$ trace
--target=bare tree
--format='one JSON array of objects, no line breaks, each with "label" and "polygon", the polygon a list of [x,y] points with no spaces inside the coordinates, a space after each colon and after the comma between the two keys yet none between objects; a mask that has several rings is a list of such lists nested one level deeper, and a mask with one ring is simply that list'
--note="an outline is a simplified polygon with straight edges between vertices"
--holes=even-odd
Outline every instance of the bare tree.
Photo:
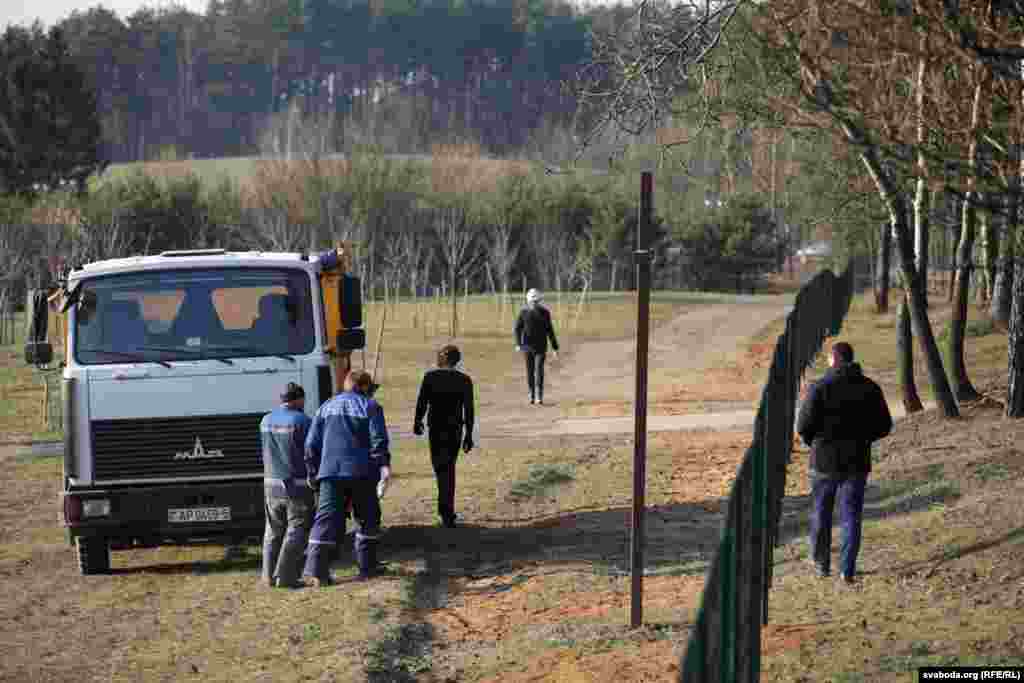
[{"label": "bare tree", "polygon": [[[107,221],[91,221],[85,218],[73,229],[71,243],[71,263],[83,263],[126,256],[131,248],[133,241],[131,237],[121,226],[119,212],[114,210]],[[151,230],[144,244],[144,253],[148,253],[153,234]]]},{"label": "bare tree", "polygon": [[543,223],[532,226],[529,232],[531,239],[531,251],[540,279],[541,286],[545,288],[554,288],[558,286],[560,280],[559,271],[562,260],[560,253],[567,247],[566,237],[558,223]]},{"label": "bare tree", "polygon": [[964,346],[968,307],[968,297],[973,265],[973,256],[978,209],[974,201],[978,192],[976,170],[982,162],[979,132],[983,126],[984,110],[990,78],[987,71],[975,67],[975,80],[969,127],[969,148],[967,190],[962,206],[961,231],[957,254],[957,272],[954,290],[954,304],[947,349],[947,357],[951,365],[949,369],[956,397],[960,401],[975,400],[979,395],[968,377],[964,356],[965,350]]},{"label": "bare tree", "polygon": [[368,240],[366,223],[357,220],[353,213],[354,199],[350,193],[336,191],[322,191],[318,198],[319,209],[318,213],[319,233],[314,243],[329,247],[339,242],[347,242],[353,244],[356,248],[358,257],[360,249],[365,249]]},{"label": "bare tree", "polygon": [[268,157],[290,161],[315,161],[340,151],[340,137],[339,128],[334,113],[311,113],[306,111],[297,97],[284,111],[273,114],[267,117],[257,132],[261,154]]},{"label": "bare tree", "polygon": [[395,242],[394,257],[395,262],[399,264],[399,274],[404,273],[407,278],[410,295],[414,298],[418,297],[421,283],[426,281],[429,268],[433,258],[433,248],[428,231],[429,225],[423,212],[419,210],[414,210],[409,213],[403,229],[399,231],[393,240]]},{"label": "bare tree", "polygon": [[458,283],[462,278],[470,276],[482,262],[485,256],[483,245],[483,232],[470,221],[468,212],[464,206],[444,206],[433,210],[431,225],[437,245],[437,252],[446,275],[447,290],[450,298],[452,315],[450,333],[453,338],[458,335],[459,328],[457,300]]},{"label": "bare tree", "polygon": [[574,269],[582,283],[582,287],[573,322],[574,329],[580,317],[588,295],[592,287],[597,261],[607,254],[607,233],[593,228],[588,228],[579,242],[576,254]]},{"label": "bare tree", "polygon": [[15,340],[14,314],[16,297],[22,288],[27,275],[31,267],[30,232],[31,226],[21,223],[5,223],[0,225],[0,289],[0,345],[13,344]]},{"label": "bare tree", "polygon": [[498,201],[492,208],[487,230],[489,237],[488,259],[490,271],[502,293],[502,302],[506,301],[511,280],[512,271],[519,256],[522,244],[516,239],[526,226],[531,197],[526,176],[517,175],[510,178],[500,192]]},{"label": "bare tree", "polygon": [[[688,96],[695,88],[694,79],[705,83],[709,77],[708,56],[721,41],[725,30],[742,6],[753,4],[753,0],[687,0],[670,3],[657,0],[640,0],[624,25],[613,33],[598,32],[594,37],[592,59],[579,75],[577,88],[580,102],[580,124],[584,131],[583,147],[612,127],[635,137],[649,131],[670,117],[692,112],[680,109],[680,102],[693,102]],[[703,100],[705,111],[696,118],[706,121],[708,100]],[[687,140],[677,140],[667,145],[682,144]]]},{"label": "bare tree", "polygon": [[308,248],[310,244],[310,226],[298,225],[292,223],[286,208],[276,206],[252,209],[249,213],[251,225],[251,230],[248,235],[249,246],[270,251],[291,252],[298,252]]}]

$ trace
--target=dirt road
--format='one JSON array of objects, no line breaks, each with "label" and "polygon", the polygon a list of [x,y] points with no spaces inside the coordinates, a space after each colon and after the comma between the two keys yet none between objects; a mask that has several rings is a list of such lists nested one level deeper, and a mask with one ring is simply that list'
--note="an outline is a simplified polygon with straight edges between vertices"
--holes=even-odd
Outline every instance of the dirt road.
[{"label": "dirt road", "polygon": [[[504,436],[612,433],[632,430],[629,419],[634,393],[636,355],[634,338],[584,343],[580,347],[564,349],[558,360],[549,357],[544,407],[530,406],[522,370],[504,377],[498,391],[480,395],[480,439]],[[735,359],[745,341],[791,310],[792,295],[774,296],[737,296],[726,302],[697,307],[686,311],[652,332],[649,347],[649,399],[671,392],[676,385],[699,383],[703,372]],[[706,426],[733,427],[751,422],[754,414],[745,402],[719,406],[720,417],[676,419],[658,415],[652,408],[649,427],[653,430]],[[610,403],[618,407],[617,414],[593,418],[571,417],[573,405]]]}]

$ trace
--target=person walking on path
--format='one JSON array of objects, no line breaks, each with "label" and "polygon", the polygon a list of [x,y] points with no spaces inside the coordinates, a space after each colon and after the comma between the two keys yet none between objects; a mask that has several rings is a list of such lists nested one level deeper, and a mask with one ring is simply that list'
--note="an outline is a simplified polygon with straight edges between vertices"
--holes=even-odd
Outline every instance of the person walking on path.
[{"label": "person walking on path", "polygon": [[318,487],[319,498],[303,574],[315,587],[332,584],[329,569],[331,553],[345,533],[345,509],[351,504],[354,517],[359,526],[355,534],[354,545],[360,580],[368,579],[378,571],[376,550],[379,538],[381,514],[378,493],[378,483],[385,487],[391,476],[391,459],[388,434],[382,408],[369,394],[372,382],[369,373],[355,370],[345,378],[344,391],[322,405],[314,417],[305,444],[305,458],[312,485]]},{"label": "person walking on path", "polygon": [[859,364],[855,363],[853,347],[844,341],[832,345],[829,361],[830,368],[822,378],[810,386],[798,416],[797,431],[804,443],[810,447],[810,480],[813,505],[810,517],[810,558],[819,576],[828,576],[830,572],[832,520],[833,508],[838,493],[842,530],[840,553],[840,571],[844,583],[854,583],[860,545],[866,480],[871,470],[871,443],[890,434],[893,421],[881,388],[864,375]]},{"label": "person walking on path", "polygon": [[516,322],[514,330],[516,350],[523,352],[525,358],[527,383],[529,391],[530,403],[542,405],[544,396],[544,367],[549,339],[556,358],[559,349],[550,313],[541,303],[543,295],[536,289],[531,288],[526,295],[527,304],[521,311]]},{"label": "person walking on path", "polygon": [[301,385],[289,382],[280,398],[281,405],[263,417],[260,427],[264,473],[264,483],[266,523],[263,544],[262,580],[272,587],[297,587],[311,522],[313,506],[313,492],[307,482],[308,477],[304,455],[304,444],[312,420],[304,413],[305,395]]},{"label": "person walking on path", "polygon": [[456,368],[462,357],[459,349],[453,345],[446,345],[438,352],[437,367],[425,373],[419,392],[415,410],[413,430],[416,435],[423,435],[423,421],[425,416],[429,426],[429,442],[431,462],[435,473],[438,488],[437,511],[445,527],[452,528],[456,527],[457,516],[454,509],[456,478],[456,463],[460,448],[467,453],[473,449],[474,406],[473,383],[469,376]]}]

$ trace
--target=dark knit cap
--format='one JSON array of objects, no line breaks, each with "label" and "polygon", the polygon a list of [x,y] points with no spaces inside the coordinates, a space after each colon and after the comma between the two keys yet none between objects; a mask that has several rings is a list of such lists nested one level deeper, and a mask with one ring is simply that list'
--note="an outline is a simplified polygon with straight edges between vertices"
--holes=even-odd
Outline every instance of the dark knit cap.
[{"label": "dark knit cap", "polygon": [[281,400],[284,402],[291,402],[299,400],[305,397],[304,389],[299,385],[293,382],[289,382],[285,390],[281,395]]}]

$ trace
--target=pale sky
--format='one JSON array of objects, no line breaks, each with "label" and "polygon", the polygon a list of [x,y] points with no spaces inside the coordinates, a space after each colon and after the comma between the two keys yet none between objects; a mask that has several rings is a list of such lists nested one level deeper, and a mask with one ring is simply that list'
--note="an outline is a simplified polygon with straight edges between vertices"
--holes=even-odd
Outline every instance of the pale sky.
[{"label": "pale sky", "polygon": [[38,18],[47,27],[68,16],[75,10],[83,11],[101,5],[117,14],[122,20],[142,7],[151,7],[182,6],[195,13],[204,14],[207,4],[207,0],[177,0],[173,2],[165,0],[0,0],[0,32],[10,24],[21,24],[28,25]]}]

